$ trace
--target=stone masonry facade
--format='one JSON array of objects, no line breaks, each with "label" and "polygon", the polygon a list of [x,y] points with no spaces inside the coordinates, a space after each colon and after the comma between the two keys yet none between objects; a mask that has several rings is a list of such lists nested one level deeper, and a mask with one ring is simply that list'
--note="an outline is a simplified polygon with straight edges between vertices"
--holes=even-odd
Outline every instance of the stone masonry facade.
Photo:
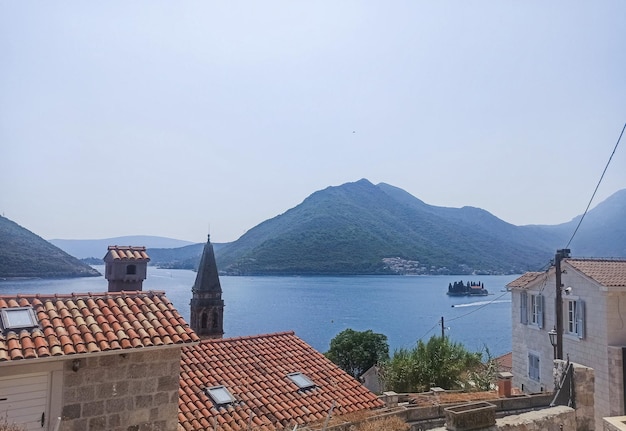
[{"label": "stone masonry facade", "polygon": [[[574,397],[576,424],[576,431],[591,431],[602,428],[602,423],[598,425],[595,416],[595,399],[594,395],[595,387],[595,373],[593,369],[576,363],[572,363],[573,369]],[[561,360],[554,360],[554,370],[555,386],[559,386],[557,382],[561,381],[567,368],[568,362]]]},{"label": "stone masonry facade", "polygon": [[123,431],[143,431],[152,430],[173,431],[177,429],[178,421],[177,417],[180,359],[181,352],[179,346],[170,348],[142,350],[129,353],[113,354],[79,359],[78,371],[74,371],[74,360],[65,361],[63,376],[63,393],[61,431],[93,431],[100,430]]}]

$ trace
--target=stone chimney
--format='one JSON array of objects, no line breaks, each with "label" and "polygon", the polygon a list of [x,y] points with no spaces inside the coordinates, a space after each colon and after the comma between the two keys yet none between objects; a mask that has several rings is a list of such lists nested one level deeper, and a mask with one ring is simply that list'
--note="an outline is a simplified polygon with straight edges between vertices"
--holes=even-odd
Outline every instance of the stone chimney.
[{"label": "stone chimney", "polygon": [[103,259],[105,263],[105,277],[108,281],[108,292],[131,291],[141,291],[143,280],[145,280],[147,275],[147,266],[150,259],[146,252],[146,246],[119,246],[116,245],[108,247],[107,253]]}]

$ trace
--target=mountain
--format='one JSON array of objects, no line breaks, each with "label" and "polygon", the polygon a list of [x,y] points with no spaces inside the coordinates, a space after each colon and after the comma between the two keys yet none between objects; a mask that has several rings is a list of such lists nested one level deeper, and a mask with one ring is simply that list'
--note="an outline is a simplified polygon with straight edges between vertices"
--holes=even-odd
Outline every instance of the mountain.
[{"label": "mountain", "polygon": [[29,277],[47,278],[60,277],[100,276],[99,272],[40,237],[5,217],[0,217],[0,278]]},{"label": "mountain", "polygon": [[106,254],[108,245],[140,245],[149,248],[163,248],[165,249],[178,248],[194,244],[193,242],[186,241],[164,237],[154,236],[124,236],[104,239],[89,239],[85,240],[65,239],[51,239],[49,242],[75,257],[80,259],[93,257],[101,258]]},{"label": "mountain", "polygon": [[[429,205],[401,189],[385,183],[375,185],[364,179],[358,181],[314,192],[297,206],[252,228],[235,242],[214,245],[220,273],[233,275],[394,274],[509,274],[542,269],[551,261],[557,249],[566,247],[582,216],[560,225],[538,225],[516,226],[499,219],[485,210],[473,207],[452,208]],[[569,247],[574,256],[599,257],[626,257],[626,189],[613,195],[588,212]],[[162,267],[196,269],[204,246],[168,238],[135,236],[96,240],[52,240],[79,256],[103,256],[108,245],[146,245],[152,264]]]},{"label": "mountain", "polygon": [[376,186],[364,179],[357,182],[329,188],[314,193],[296,207],[253,228],[236,241],[225,245],[217,255],[218,267],[227,274],[380,274],[403,272],[436,274],[447,273],[462,274],[475,272],[484,273],[520,273],[540,266],[550,257],[551,249],[535,244],[514,226],[502,221],[485,211],[470,207],[455,209],[430,206],[400,189],[384,184]]},{"label": "mountain", "polygon": [[[250,230],[235,242],[226,244],[215,254],[222,273],[235,275],[288,274],[464,274],[481,273],[488,274],[521,273],[546,267],[557,248],[563,248],[574,231],[577,220],[554,226],[516,226],[501,220],[484,210],[472,207],[454,208],[430,206],[403,190],[384,183],[375,185],[364,179],[356,182],[328,188],[314,193],[297,206],[278,216],[264,222]],[[617,193],[589,212],[570,247],[576,255],[597,256],[626,256],[625,244],[626,230],[622,221],[626,215],[626,190]]]},{"label": "mountain", "polygon": [[[153,248],[146,250],[151,259],[150,264],[163,268],[182,269],[189,269],[194,270],[198,268],[200,260],[204,247],[205,243],[201,243],[173,249],[169,248]],[[216,252],[221,248],[222,244],[213,243],[213,245]]]},{"label": "mountain", "polygon": [[[587,213],[569,247],[577,256],[598,257],[626,257],[626,218],[626,188],[615,193]],[[554,226],[534,226],[537,230],[557,235],[562,238],[560,248],[564,247],[573,235],[580,221],[582,216],[577,216],[569,222]]]}]

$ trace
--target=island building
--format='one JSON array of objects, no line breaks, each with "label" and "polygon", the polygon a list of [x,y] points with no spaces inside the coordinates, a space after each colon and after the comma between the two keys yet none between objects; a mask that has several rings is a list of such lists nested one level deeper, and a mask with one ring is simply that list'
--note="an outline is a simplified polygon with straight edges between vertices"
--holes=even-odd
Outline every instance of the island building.
[{"label": "island building", "polygon": [[105,277],[108,281],[108,292],[134,291],[142,291],[143,283],[147,276],[147,266],[150,259],[146,252],[146,246],[120,246],[115,245],[109,246],[106,254],[103,259],[105,263]]},{"label": "island building", "polygon": [[224,333],[223,326],[223,318],[224,302],[222,298],[222,292],[215,257],[214,249],[209,236],[205,245],[194,284],[192,290],[192,298],[190,304],[190,325],[197,335],[204,339],[211,339],[222,338]]}]

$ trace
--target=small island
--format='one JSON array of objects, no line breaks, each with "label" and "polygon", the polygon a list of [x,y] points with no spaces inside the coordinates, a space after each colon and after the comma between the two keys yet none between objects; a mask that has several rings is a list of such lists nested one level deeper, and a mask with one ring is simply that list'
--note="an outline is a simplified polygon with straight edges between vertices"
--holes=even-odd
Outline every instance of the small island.
[{"label": "small island", "polygon": [[449,285],[447,294],[451,296],[484,296],[488,295],[488,291],[481,282],[472,282],[468,281],[465,285],[462,280],[458,282],[450,283]]}]

